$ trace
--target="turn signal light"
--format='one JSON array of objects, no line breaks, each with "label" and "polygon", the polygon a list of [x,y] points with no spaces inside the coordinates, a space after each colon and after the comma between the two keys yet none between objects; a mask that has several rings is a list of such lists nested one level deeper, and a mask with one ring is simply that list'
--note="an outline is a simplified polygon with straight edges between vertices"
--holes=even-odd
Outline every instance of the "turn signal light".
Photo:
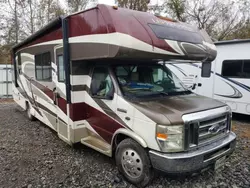
[{"label": "turn signal light", "polygon": [[165,140],[168,138],[168,135],[163,133],[157,133],[157,135],[156,135],[158,139]]}]

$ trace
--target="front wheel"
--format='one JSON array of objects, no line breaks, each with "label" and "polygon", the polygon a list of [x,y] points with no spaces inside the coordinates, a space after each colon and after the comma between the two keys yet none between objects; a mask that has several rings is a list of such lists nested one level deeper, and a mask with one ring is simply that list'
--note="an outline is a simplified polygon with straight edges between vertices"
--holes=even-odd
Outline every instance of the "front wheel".
[{"label": "front wheel", "polygon": [[145,149],[141,147],[138,143],[131,139],[126,139],[122,141],[121,141],[118,146],[116,150],[116,157],[115,155],[116,162],[118,169],[127,180],[131,183],[139,187],[144,187],[150,183],[153,178],[153,170],[147,153]]}]

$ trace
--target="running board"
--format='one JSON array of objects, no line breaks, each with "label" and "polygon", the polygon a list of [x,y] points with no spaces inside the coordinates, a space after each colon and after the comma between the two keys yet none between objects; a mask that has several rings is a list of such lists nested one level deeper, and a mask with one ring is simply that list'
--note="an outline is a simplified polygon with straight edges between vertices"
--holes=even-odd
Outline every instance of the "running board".
[{"label": "running board", "polygon": [[90,136],[86,137],[82,139],[81,138],[81,143],[100,152],[110,157],[112,156],[112,150],[110,145],[104,141],[93,136]]}]

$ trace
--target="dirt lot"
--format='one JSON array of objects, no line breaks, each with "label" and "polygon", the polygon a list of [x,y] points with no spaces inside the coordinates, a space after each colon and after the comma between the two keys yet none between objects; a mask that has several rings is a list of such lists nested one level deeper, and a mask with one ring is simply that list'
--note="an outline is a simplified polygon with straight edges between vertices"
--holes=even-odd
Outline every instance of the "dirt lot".
[{"label": "dirt lot", "polygon": [[[118,173],[113,160],[95,151],[84,146],[80,146],[73,148],[69,146],[59,139],[55,133],[38,121],[32,123],[25,117],[25,113],[20,110],[17,105],[8,101],[0,103],[0,187],[10,188],[23,187],[33,188],[34,187],[115,187],[134,187],[121,179]],[[250,188],[250,117],[247,121],[245,117],[237,116],[233,123],[234,130],[238,136],[237,147],[234,153],[227,162],[224,168],[216,172],[210,170],[194,176],[182,177],[171,177],[166,174],[159,174],[150,187],[184,187],[182,188],[201,187],[207,188],[218,187],[231,187],[235,188],[239,187]]]}]

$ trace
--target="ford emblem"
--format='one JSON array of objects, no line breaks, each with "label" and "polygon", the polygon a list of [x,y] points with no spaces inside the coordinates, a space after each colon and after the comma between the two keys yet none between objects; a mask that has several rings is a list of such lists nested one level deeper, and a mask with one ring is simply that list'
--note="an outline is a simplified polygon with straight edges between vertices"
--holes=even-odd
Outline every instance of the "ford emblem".
[{"label": "ford emblem", "polygon": [[208,131],[213,134],[214,134],[218,133],[221,129],[220,128],[220,124],[216,124],[218,125],[214,125],[210,127]]}]

